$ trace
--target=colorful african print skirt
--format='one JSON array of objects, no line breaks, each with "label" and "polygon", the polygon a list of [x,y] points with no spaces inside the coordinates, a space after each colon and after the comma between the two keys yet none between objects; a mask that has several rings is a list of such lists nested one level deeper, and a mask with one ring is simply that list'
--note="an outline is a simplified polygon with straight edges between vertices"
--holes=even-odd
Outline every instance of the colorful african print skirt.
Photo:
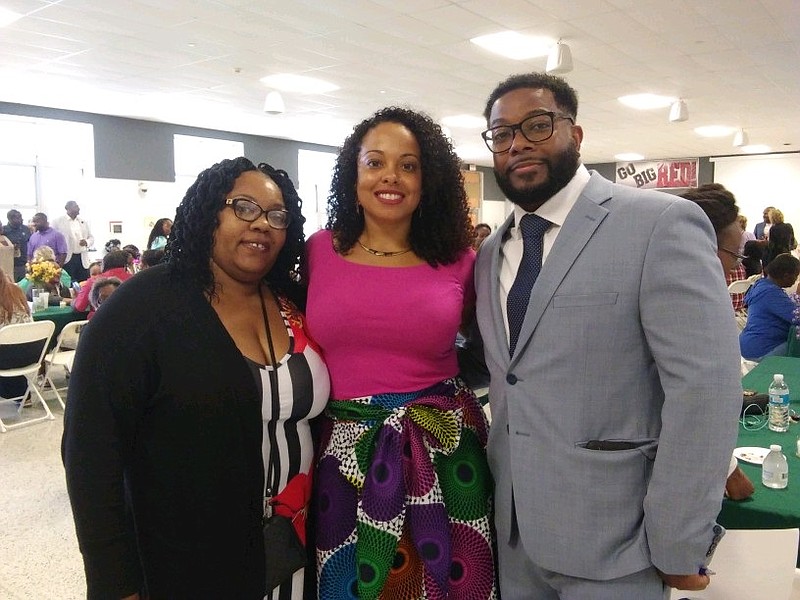
[{"label": "colorful african print skirt", "polygon": [[491,510],[493,484],[485,456],[488,423],[473,392],[458,379],[449,379],[417,393],[390,393],[328,403],[328,421],[323,438],[323,449],[316,475],[317,560],[320,598],[325,600],[364,599],[405,600],[429,599],[482,600],[497,598],[494,539]]}]

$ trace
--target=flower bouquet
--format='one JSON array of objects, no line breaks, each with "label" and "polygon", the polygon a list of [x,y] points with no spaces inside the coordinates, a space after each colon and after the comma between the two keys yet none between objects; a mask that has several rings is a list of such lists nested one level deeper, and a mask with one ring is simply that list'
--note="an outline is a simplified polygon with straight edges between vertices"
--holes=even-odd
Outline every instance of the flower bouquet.
[{"label": "flower bouquet", "polygon": [[61,275],[61,269],[56,262],[49,261],[39,261],[28,264],[28,272],[26,277],[35,288],[49,289],[59,283]]}]

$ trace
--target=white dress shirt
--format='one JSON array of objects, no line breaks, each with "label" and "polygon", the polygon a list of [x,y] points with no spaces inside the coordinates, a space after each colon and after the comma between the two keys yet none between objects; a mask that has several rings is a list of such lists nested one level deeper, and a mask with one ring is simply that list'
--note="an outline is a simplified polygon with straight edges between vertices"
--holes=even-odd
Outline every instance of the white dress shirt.
[{"label": "white dress shirt", "polygon": [[[552,224],[546,232],[543,241],[543,266],[553,245],[568,214],[591,177],[585,166],[581,164],[573,177],[567,185],[532,213],[550,221]],[[509,332],[507,312],[505,308],[507,303],[508,293],[513,284],[522,259],[523,249],[523,241],[520,229],[517,225],[523,216],[528,213],[518,205],[514,205],[514,224],[508,229],[501,247],[501,260],[499,282],[499,291],[506,334],[508,338]]]}]

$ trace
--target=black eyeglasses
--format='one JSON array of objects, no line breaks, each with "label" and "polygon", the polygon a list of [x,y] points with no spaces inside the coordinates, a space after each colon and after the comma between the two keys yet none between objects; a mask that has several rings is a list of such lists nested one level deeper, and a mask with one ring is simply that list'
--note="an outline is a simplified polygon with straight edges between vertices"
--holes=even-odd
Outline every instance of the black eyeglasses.
[{"label": "black eyeglasses", "polygon": [[552,137],[554,130],[554,122],[558,119],[568,120],[574,125],[574,118],[552,112],[543,112],[530,116],[517,124],[497,126],[483,131],[481,135],[490,151],[494,153],[502,153],[508,151],[513,143],[516,131],[520,131],[527,140],[533,143],[545,141]]},{"label": "black eyeglasses", "polygon": [[268,224],[274,229],[282,230],[287,228],[291,222],[291,213],[284,209],[263,209],[254,201],[244,197],[226,198],[225,204],[232,207],[236,217],[247,222],[253,222],[259,219],[262,215],[266,215]]},{"label": "black eyeglasses", "polygon": [[738,253],[721,246],[720,245],[719,250],[724,252],[736,258],[737,260],[737,265],[740,264],[747,257]]}]

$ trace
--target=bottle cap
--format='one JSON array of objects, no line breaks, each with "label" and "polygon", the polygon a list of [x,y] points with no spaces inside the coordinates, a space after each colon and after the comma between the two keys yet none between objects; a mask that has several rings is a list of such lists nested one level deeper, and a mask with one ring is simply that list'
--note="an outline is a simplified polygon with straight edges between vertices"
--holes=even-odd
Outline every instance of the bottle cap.
[{"label": "bottle cap", "polygon": [[782,448],[781,445],[776,444],[773,444],[769,446],[771,451],[781,452]]},{"label": "bottle cap", "polygon": [[775,382],[782,383],[784,379],[784,375],[782,374],[774,374],[773,378]]}]

